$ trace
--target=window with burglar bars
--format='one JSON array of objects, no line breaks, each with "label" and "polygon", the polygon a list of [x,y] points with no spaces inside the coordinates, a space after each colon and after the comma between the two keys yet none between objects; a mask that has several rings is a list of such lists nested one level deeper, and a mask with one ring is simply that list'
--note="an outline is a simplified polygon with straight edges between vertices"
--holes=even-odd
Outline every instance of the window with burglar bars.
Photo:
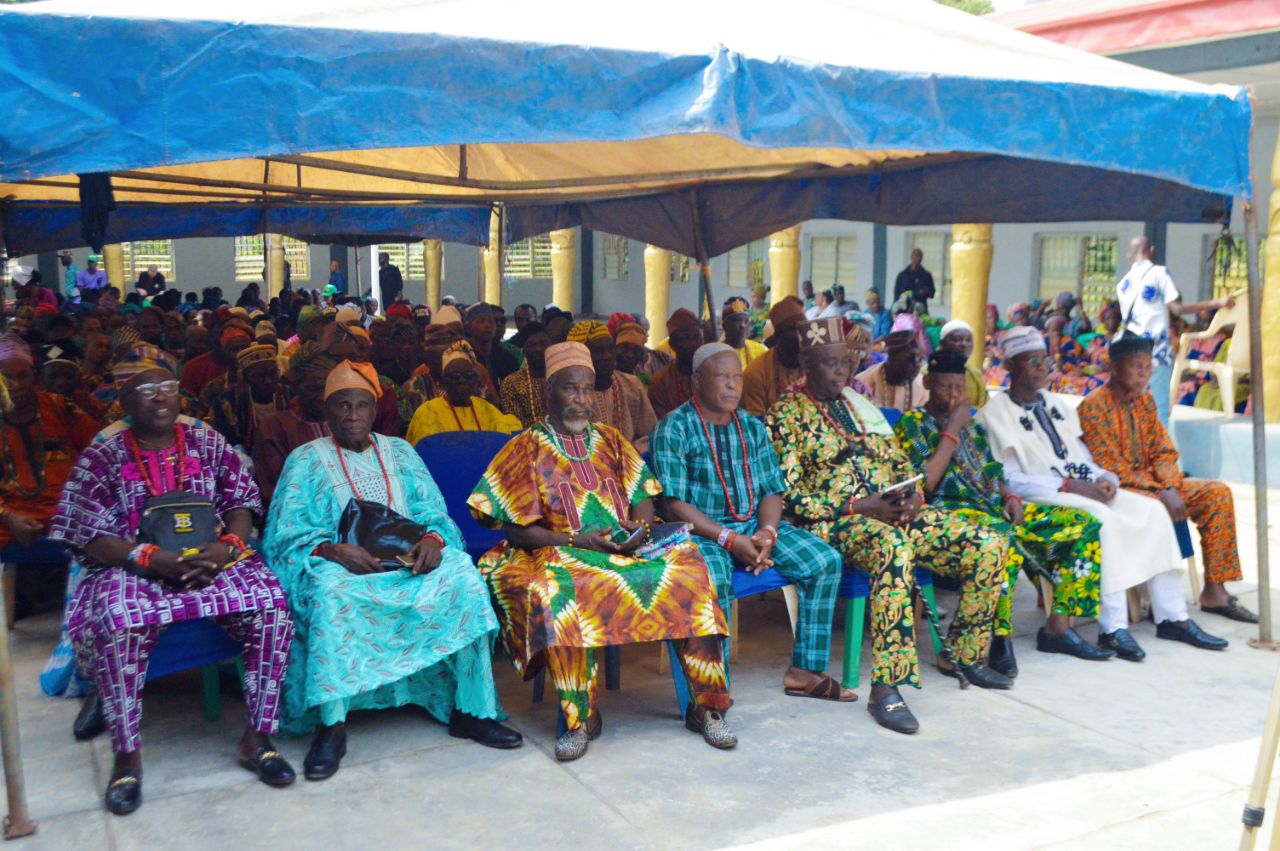
[{"label": "window with burglar bars", "polygon": [[[1242,240],[1227,240],[1215,237],[1206,237],[1207,249],[1205,254],[1211,258],[1211,298],[1220,298],[1248,288],[1247,256],[1246,243]],[[1258,249],[1259,275],[1263,273],[1262,267],[1265,259],[1263,248],[1264,243],[1260,240]]]},{"label": "window with burglar bars", "polygon": [[858,241],[856,236],[846,236],[840,237],[810,237],[810,267],[808,279],[812,282],[816,292],[820,292],[838,284],[846,287],[846,298],[850,298],[849,289],[856,285],[857,265],[857,245]]},{"label": "window with burglar bars", "polygon": [[630,240],[626,237],[608,234],[603,234],[603,279],[610,281],[626,282],[629,277],[629,258]]},{"label": "window with burglar bars", "polygon": [[389,262],[399,268],[404,279],[425,280],[424,245],[420,242],[405,244],[377,244],[375,254],[385,253],[389,254]]},{"label": "window with burglar bars", "polygon": [[[266,255],[264,251],[264,236],[260,234],[235,237],[235,282],[261,282],[265,280]],[[310,280],[309,257],[309,248],[307,243],[285,235],[282,240],[286,260],[290,266],[290,278],[294,281]]]},{"label": "window with burglar bars", "polygon": [[912,250],[919,249],[922,253],[922,266],[934,276],[937,304],[950,305],[951,283],[950,249],[951,241],[951,233],[945,230],[937,231],[921,231],[909,232],[907,240],[907,255],[905,263],[909,263]]},{"label": "window with burglar bars", "polygon": [[160,273],[164,275],[167,286],[174,287],[176,280],[174,245],[173,240],[145,240],[122,243],[124,259],[124,274],[127,283],[131,284],[137,280],[140,273],[146,271],[149,266],[155,265]]},{"label": "window with burglar bars", "polygon": [[728,254],[728,286],[733,287],[753,289],[764,286],[765,272],[765,263],[768,245],[767,239],[760,239],[731,250]]},{"label": "window with burglar bars", "polygon": [[1107,301],[1115,298],[1115,286],[1118,279],[1117,265],[1118,237],[1111,235],[1088,235],[1052,236],[1042,235],[1038,237],[1039,253],[1039,298],[1050,302],[1063,292],[1070,292],[1075,295],[1085,313],[1091,320],[1095,320],[1100,309]]},{"label": "window with burglar bars", "polygon": [[552,278],[551,253],[552,243],[549,235],[541,235],[510,244],[506,247],[504,270],[505,277],[513,279],[529,279]]},{"label": "window with burglar bars", "polygon": [[687,256],[674,253],[671,256],[671,277],[673,282],[686,284],[690,281],[691,270],[693,266],[691,259]]}]

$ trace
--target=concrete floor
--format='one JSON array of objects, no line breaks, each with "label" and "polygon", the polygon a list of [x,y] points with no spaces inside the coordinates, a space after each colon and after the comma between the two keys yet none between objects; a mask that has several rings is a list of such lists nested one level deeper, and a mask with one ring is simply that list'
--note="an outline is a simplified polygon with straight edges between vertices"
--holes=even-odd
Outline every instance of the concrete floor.
[{"label": "concrete floor", "polygon": [[[11,847],[139,849],[178,842],[183,849],[244,848],[787,848],[1114,848],[1209,849],[1234,847],[1279,655],[1246,647],[1253,630],[1207,614],[1197,618],[1208,630],[1232,639],[1230,650],[1217,654],[1156,640],[1150,623],[1134,631],[1150,655],[1144,663],[1087,663],[1034,651],[1034,632],[1040,621],[1031,587],[1023,584],[1017,597],[1020,676],[1012,692],[963,691],[927,666],[924,690],[905,694],[923,726],[919,736],[903,737],[878,729],[865,712],[867,659],[858,703],[843,705],[784,697],[779,686],[789,647],[785,610],[779,594],[742,603],[742,650],[733,672],[735,707],[730,717],[742,743],[734,752],[715,752],[679,724],[669,678],[657,674],[655,645],[625,649],[622,690],[603,694],[604,735],[579,762],[561,766],[553,761],[554,700],[537,705],[506,664],[498,666],[500,694],[527,744],[515,752],[494,751],[448,737],[445,729],[411,710],[353,716],[343,769],[332,780],[273,791],[255,781],[232,760],[241,704],[228,695],[220,723],[205,723],[199,711],[198,677],[180,675],[156,682],[147,695],[145,806],[131,817],[112,818],[99,805],[111,758],[105,736],[89,744],[73,742],[69,729],[79,702],[42,697],[35,681],[58,629],[53,616],[20,621],[14,635],[25,769],[31,808],[40,831]],[[1235,590],[1255,608],[1252,506],[1244,489],[1236,490],[1247,582]],[[280,738],[279,746],[300,771],[307,740]],[[839,613],[833,671],[841,658]]]}]

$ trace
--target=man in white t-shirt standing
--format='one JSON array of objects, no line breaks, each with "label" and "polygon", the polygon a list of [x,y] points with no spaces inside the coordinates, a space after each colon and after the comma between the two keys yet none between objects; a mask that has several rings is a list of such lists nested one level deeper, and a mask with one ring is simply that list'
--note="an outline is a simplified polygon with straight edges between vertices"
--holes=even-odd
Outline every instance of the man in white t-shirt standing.
[{"label": "man in white t-shirt standing", "polygon": [[1230,307],[1235,303],[1230,297],[1185,305],[1166,267],[1152,262],[1153,248],[1146,236],[1131,239],[1128,254],[1132,266],[1117,285],[1116,291],[1123,320],[1118,336],[1128,332],[1154,340],[1152,375],[1148,387],[1154,397],[1161,423],[1168,429],[1172,372],[1174,359],[1173,344],[1170,333],[1170,317]]}]

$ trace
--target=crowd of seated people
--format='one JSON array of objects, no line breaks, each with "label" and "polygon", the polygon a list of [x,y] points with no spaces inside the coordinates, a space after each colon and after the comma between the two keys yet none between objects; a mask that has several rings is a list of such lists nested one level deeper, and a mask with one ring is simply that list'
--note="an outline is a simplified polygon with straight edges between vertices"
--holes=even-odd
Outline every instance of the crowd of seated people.
[{"label": "crowd of seated people", "polygon": [[[727,649],[735,572],[775,570],[797,589],[799,605],[782,694],[847,704],[859,695],[829,673],[832,619],[842,574],[862,571],[870,582],[872,678],[866,709],[881,728],[908,735],[920,728],[902,690],[922,687],[913,602],[920,570],[948,577],[959,592],[937,663],[944,674],[981,688],[1010,689],[1019,673],[1013,642],[1012,592],[1023,572],[1047,589],[1036,649],[1092,661],[1144,658],[1124,601],[1127,589],[1147,585],[1159,638],[1219,651],[1228,644],[1192,621],[1182,591],[1175,522],[1195,523],[1206,554],[1201,610],[1239,621],[1257,620],[1226,587],[1241,578],[1230,493],[1220,484],[1186,478],[1148,390],[1156,343],[1141,334],[1110,342],[1123,322],[1115,304],[1102,308],[1096,333],[1071,297],[1009,308],[1007,325],[989,318],[985,330],[930,318],[919,282],[887,308],[873,289],[861,308],[836,287],[809,304],[791,295],[770,304],[766,290],[727,299],[712,319],[680,307],[654,336],[642,314],[576,317],[557,305],[516,307],[512,332],[502,306],[446,301],[437,311],[398,299],[385,306],[339,293],[289,292],[266,301],[250,286],[233,307],[212,287],[199,300],[176,291],[50,295],[26,274],[1,344],[0,543],[31,546],[48,537],[71,555],[61,642],[40,681],[48,693],[84,697],[75,736],[109,735],[114,759],[103,801],[110,813],[127,814],[142,805],[141,698],[150,652],[170,624],[209,617],[242,648],[246,722],[233,757],[266,785],[289,786],[297,777],[272,736],[310,734],[302,774],[314,782],[333,776],[347,753],[349,712],[416,704],[456,736],[497,748],[520,747],[493,683],[496,645],[526,679],[547,671],[563,722],[553,755],[578,760],[604,731],[597,696],[602,647],[669,640],[689,697],[682,722],[714,749],[734,748]],[[435,435],[470,431],[510,436],[469,490],[471,519],[501,532],[503,542],[474,560],[421,455]],[[1098,620],[1096,643],[1075,630],[1084,617]],[[970,363],[975,346],[986,340],[986,373]],[[1087,395],[1078,411],[1062,394]]]}]

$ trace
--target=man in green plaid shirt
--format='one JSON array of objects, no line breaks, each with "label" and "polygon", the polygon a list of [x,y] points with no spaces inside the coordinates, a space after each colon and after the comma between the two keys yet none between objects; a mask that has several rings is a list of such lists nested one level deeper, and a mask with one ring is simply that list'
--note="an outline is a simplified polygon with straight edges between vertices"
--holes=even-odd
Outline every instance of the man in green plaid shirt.
[{"label": "man in green plaid shirt", "polygon": [[665,416],[650,437],[651,464],[663,486],[662,516],[692,524],[695,539],[710,571],[725,618],[729,619],[733,597],[733,573],[736,566],[758,574],[772,567],[798,590],[799,606],[792,660],[783,680],[785,694],[846,702],[857,698],[826,672],[830,654],[831,626],[843,561],[838,552],[816,537],[782,521],[784,483],[774,451],[761,421],[739,409],[743,386],[741,364],[734,349],[720,342],[700,347],[693,359],[693,398]]}]

